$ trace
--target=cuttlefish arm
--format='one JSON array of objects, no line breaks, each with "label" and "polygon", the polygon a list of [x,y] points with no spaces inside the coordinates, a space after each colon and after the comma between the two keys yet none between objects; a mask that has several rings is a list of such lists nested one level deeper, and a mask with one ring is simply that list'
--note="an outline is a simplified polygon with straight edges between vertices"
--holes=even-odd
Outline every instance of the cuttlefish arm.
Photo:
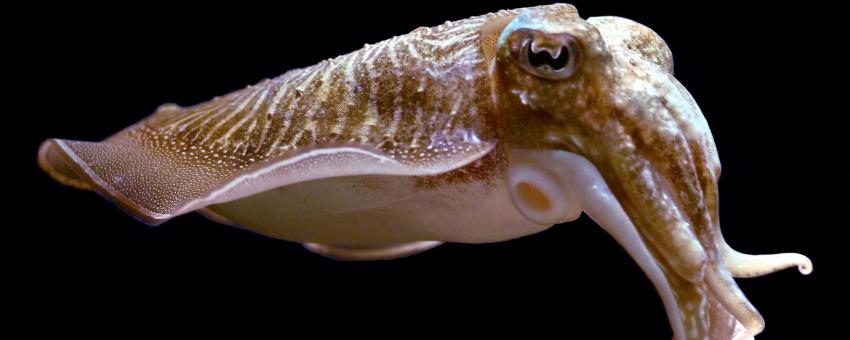
[{"label": "cuttlefish arm", "polygon": [[[610,47],[637,54],[645,60],[654,64],[671,76],[673,75],[673,66],[672,55],[663,40],[646,27],[630,20],[616,17],[593,17],[587,21],[597,27]],[[736,277],[756,277],[794,266],[803,274],[809,274],[813,268],[811,262],[807,257],[793,253],[766,255],[753,255],[743,254],[732,249],[718,231],[717,235],[720,253],[729,271]],[[688,124],[687,132],[697,135],[704,149],[704,154],[700,159],[706,163],[703,169],[708,171],[713,178],[719,178],[721,167],[713,137],[704,118],[694,100],[683,86],[670,76],[667,81],[682,96],[678,101],[688,106],[682,111],[691,110],[692,114],[680,113],[681,124]],[[716,211],[712,217],[717,219]]]},{"label": "cuttlefish arm", "polygon": [[[764,329],[764,320],[740,290],[732,277],[754,277],[796,265],[804,275],[812,271],[811,260],[799,254],[745,255],[730,249],[719,230],[717,182],[720,174],[720,162],[708,124],[692,96],[673,76],[672,55],[663,40],[649,28],[627,19],[607,16],[582,20],[571,6],[525,11],[506,26],[499,39],[493,63],[494,95],[503,120],[500,136],[515,146],[511,166],[523,165],[510,185],[537,189],[515,189],[517,206],[528,218],[543,223],[558,222],[559,213],[549,214],[551,202],[574,202],[621,243],[651,279],[665,303],[676,339],[721,339],[753,337]],[[560,191],[546,188],[559,183]],[[592,171],[579,164],[592,164]],[[568,198],[551,198],[562,193]]]},{"label": "cuttlefish arm", "polygon": [[[627,19],[616,17],[594,17],[586,20],[599,29],[609,47],[636,54],[646,61],[656,65],[668,75],[673,76],[673,63],[672,54],[667,46],[661,38],[647,27]],[[738,252],[730,247],[718,231],[718,241],[720,253],[729,271],[736,277],[755,277],[796,266],[802,274],[809,274],[812,270],[812,263],[807,257],[794,253],[787,253],[767,255],[749,255]],[[694,114],[681,118],[690,121],[691,126],[687,128],[693,133],[703,134],[705,158],[715,177],[719,178],[721,167],[713,137],[704,118],[694,100],[683,86],[674,79],[670,79],[671,84],[683,97],[682,102],[687,103]]]}]

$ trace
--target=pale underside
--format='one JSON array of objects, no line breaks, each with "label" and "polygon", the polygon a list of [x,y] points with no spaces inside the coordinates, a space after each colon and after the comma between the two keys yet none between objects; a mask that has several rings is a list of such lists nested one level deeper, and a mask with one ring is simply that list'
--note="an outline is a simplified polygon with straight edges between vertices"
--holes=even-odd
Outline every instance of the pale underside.
[{"label": "pale underside", "polygon": [[269,236],[293,241],[364,247],[377,244],[396,244],[427,240],[470,243],[495,242],[511,239],[538,232],[553,225],[533,223],[520,214],[514,207],[505,178],[506,162],[504,149],[499,148],[467,166],[440,176],[423,177],[409,176],[348,176],[305,182],[278,188],[229,202],[208,206],[205,213],[211,212],[226,219],[235,226],[250,226],[250,230]]}]

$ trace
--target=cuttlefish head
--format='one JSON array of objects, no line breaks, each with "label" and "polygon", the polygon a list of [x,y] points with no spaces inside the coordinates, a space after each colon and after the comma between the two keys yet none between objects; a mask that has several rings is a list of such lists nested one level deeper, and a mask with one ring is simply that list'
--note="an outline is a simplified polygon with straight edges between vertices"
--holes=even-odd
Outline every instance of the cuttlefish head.
[{"label": "cuttlefish head", "polygon": [[581,19],[572,6],[560,5],[525,9],[501,30],[490,69],[494,80],[493,95],[500,118],[500,132],[512,147],[508,181],[512,198],[518,210],[531,221],[546,225],[573,219],[583,210],[621,243],[652,280],[664,302],[676,339],[709,339],[750,338],[764,329],[764,320],[739,289],[732,277],[754,277],[795,265],[806,275],[812,268],[809,259],[799,254],[747,255],[736,252],[726,244],[719,229],[718,198],[719,159],[709,127],[693,97],[673,76],[672,56],[665,42],[652,30],[631,20],[613,17]]}]

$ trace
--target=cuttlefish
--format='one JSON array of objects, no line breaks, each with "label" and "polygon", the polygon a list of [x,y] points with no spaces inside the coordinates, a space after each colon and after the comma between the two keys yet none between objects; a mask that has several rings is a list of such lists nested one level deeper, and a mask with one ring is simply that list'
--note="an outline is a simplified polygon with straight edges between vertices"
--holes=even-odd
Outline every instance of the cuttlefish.
[{"label": "cuttlefish", "polygon": [[503,241],[538,232],[586,213],[620,243],[647,275],[662,298],[675,339],[750,338],[763,330],[765,321],[737,286],[734,277],[755,277],[796,265],[806,275],[813,269],[809,259],[800,254],[746,255],[729,248],[719,229],[717,184],[721,168],[711,131],[693,96],[674,78],[672,55],[663,39],[644,25],[619,17],[580,18],[574,6],[558,4],[491,13],[414,31],[305,68],[299,69],[194,106],[162,105],[150,116],[100,142],[49,139],[41,145],[37,161],[44,170],[61,183],[99,193],[144,223],[155,225],[195,210],[213,220],[277,238],[303,243],[308,250],[333,258],[352,260],[392,259],[416,254],[446,242],[478,243]]}]

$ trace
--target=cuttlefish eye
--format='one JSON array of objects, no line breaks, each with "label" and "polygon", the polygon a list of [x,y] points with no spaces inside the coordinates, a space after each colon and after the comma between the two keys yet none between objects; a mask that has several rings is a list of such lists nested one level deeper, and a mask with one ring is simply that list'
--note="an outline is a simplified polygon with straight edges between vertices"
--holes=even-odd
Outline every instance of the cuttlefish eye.
[{"label": "cuttlefish eye", "polygon": [[579,45],[574,37],[568,34],[561,34],[553,36],[529,36],[522,45],[519,55],[519,63],[525,70],[538,77],[555,80],[568,78],[574,74],[580,65],[581,57],[581,51]]}]

